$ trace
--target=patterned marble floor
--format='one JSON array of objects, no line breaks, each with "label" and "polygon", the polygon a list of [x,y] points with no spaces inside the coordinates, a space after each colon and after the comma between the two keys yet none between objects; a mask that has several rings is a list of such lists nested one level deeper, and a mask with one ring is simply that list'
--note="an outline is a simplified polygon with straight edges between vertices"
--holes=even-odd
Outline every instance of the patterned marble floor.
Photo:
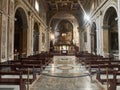
[{"label": "patterned marble floor", "polygon": [[79,65],[76,61],[76,58],[73,56],[56,56],[53,58],[53,62],[48,66],[46,68],[42,73],[42,74],[34,84],[31,88],[30,90],[105,90],[95,79],[94,82],[91,82],[89,75],[89,73],[86,69],[85,67],[80,64]]}]

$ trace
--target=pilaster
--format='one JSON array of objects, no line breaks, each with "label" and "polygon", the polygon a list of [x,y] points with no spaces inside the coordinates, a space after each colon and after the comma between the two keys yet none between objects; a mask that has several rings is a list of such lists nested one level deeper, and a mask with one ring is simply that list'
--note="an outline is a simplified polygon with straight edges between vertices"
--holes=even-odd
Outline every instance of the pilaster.
[{"label": "pilaster", "polygon": [[1,28],[1,62],[7,61],[7,37],[8,23],[8,1],[10,0],[2,0],[2,19],[1,23],[2,21]]},{"label": "pilaster", "polygon": [[118,36],[119,40],[118,38],[119,42],[119,60],[120,58],[120,0],[118,0]]},{"label": "pilaster", "polygon": [[14,56],[14,44],[13,46],[14,42],[14,24],[15,20],[14,15],[14,0],[9,0],[8,5],[8,14],[10,17],[8,19],[8,24],[7,37],[8,40],[6,41],[8,42],[7,47],[7,59],[9,60],[13,60]]}]

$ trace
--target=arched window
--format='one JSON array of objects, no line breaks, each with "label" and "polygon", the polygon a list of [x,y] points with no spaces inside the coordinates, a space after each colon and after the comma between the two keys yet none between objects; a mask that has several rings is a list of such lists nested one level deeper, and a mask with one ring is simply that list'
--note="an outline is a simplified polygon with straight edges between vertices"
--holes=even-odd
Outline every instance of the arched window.
[{"label": "arched window", "polygon": [[35,8],[39,13],[39,4],[37,0],[35,0]]}]

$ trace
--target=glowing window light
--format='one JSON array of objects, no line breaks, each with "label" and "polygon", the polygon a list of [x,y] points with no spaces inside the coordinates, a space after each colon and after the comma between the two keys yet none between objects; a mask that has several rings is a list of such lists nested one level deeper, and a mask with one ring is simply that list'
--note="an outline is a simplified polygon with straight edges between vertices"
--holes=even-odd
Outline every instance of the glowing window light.
[{"label": "glowing window light", "polygon": [[66,37],[66,33],[62,33],[63,38],[65,35]]},{"label": "glowing window light", "polygon": [[90,17],[89,16],[85,14],[84,17],[85,20],[90,21]]},{"label": "glowing window light", "polygon": [[38,12],[39,10],[39,4],[37,0],[35,2],[35,8]]},{"label": "glowing window light", "polygon": [[51,37],[50,35],[51,40],[54,40],[55,38],[54,33],[51,33]]}]

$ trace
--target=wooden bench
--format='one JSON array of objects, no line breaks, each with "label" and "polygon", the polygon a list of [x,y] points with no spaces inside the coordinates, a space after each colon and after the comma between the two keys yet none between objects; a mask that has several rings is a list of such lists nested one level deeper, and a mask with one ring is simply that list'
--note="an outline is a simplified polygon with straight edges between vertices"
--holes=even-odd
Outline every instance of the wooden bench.
[{"label": "wooden bench", "polygon": [[[0,64],[0,69],[1,67],[0,71],[1,70],[3,69],[1,68],[9,68],[9,71],[18,71],[22,70],[24,73],[27,72],[28,67],[30,70],[30,74],[37,73],[39,73],[40,74],[42,70],[40,67],[42,67],[38,64],[39,65],[35,64],[17,64],[11,63],[13,64]],[[36,71],[36,68],[39,68],[40,70],[41,71]]]},{"label": "wooden bench", "polygon": [[0,77],[0,84],[3,85],[19,85],[20,90],[26,90],[25,83],[25,79],[23,79],[22,74],[21,72],[6,72],[0,71],[0,76],[3,75],[19,75],[19,78],[4,78]]},{"label": "wooden bench", "polygon": [[31,57],[27,58],[22,58],[21,61],[26,61],[24,60],[29,61],[30,61],[34,60],[35,62],[35,60],[40,61],[41,61],[42,65],[46,65],[45,66],[49,64],[51,60],[52,59],[43,58]]},{"label": "wooden bench", "polygon": [[[117,76],[120,76],[120,71],[119,70],[120,65],[116,65],[118,64],[114,65],[100,65],[99,68],[99,73],[97,73],[96,79],[103,84],[106,83],[107,83],[107,86],[108,90],[116,90],[116,88],[119,84],[120,86],[120,78],[117,78]],[[101,77],[104,76],[104,78]],[[117,67],[118,69],[116,69]],[[110,76],[111,76],[111,77],[110,78]]]}]

